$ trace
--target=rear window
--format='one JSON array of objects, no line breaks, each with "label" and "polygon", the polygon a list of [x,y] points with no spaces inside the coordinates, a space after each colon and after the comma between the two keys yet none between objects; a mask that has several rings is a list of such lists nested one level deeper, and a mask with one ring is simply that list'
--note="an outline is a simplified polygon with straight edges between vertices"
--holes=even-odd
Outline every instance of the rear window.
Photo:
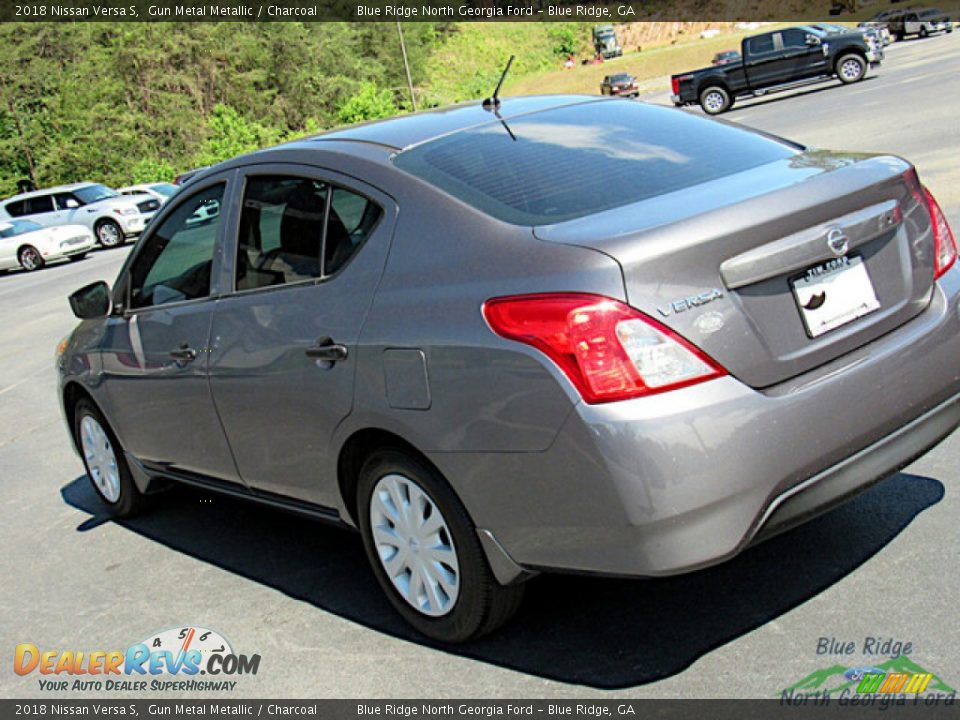
[{"label": "rear window", "polygon": [[699,118],[682,111],[622,101],[598,102],[557,109],[484,125],[433,140],[396,155],[395,165],[495,218],[517,225],[542,225],[558,223],[645,200],[793,156],[799,151],[796,147],[714,121]]}]

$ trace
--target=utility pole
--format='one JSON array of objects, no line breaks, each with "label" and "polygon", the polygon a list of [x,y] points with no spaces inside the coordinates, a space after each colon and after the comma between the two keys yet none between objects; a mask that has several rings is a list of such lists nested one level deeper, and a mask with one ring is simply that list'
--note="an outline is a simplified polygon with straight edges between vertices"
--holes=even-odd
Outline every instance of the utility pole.
[{"label": "utility pole", "polygon": [[405,68],[406,76],[413,110],[417,111],[417,104],[415,96],[409,64],[406,51],[404,37],[401,23],[397,21],[397,27],[400,41],[400,45]]}]

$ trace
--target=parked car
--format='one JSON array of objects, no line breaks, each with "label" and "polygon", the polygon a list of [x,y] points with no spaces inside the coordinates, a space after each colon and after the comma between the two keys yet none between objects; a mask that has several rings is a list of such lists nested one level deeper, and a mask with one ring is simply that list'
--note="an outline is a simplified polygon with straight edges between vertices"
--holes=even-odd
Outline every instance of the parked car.
[{"label": "parked car", "polygon": [[163,182],[140,184],[119,188],[116,191],[123,195],[149,195],[158,202],[156,210],[179,190],[175,184]]},{"label": "parked car", "polygon": [[[921,455],[960,424],[960,268],[947,219],[908,161],[890,156],[830,153],[684,112],[620,99],[556,96],[504,99],[496,116],[477,103],[357,126],[271,148],[215,166],[165,204],[129,257],[111,291],[102,281],[80,289],[69,300],[81,322],[59,351],[59,393],[69,433],[107,510],[123,517],[140,510],[163,482],[182,482],[359,529],[374,574],[393,606],[420,632],[442,641],[463,641],[504,624],[520,603],[524,580],[541,571],[653,577],[683,573],[724,561],[752,544],[841,503]],[[199,208],[215,199],[222,211],[206,225],[188,224]]]},{"label": "parked car", "polygon": [[907,9],[889,19],[888,24],[890,31],[897,40],[901,41],[912,35],[922,38],[941,32],[951,33],[953,29],[953,24],[947,14],[937,9]]},{"label": "parked car", "polygon": [[858,24],[858,29],[861,29],[866,34],[875,34],[880,41],[883,47],[890,45],[893,39],[886,22],[870,21],[866,21]]},{"label": "parked car", "polygon": [[735,50],[727,50],[715,54],[711,62],[714,66],[725,65],[741,61],[741,56],[739,52]]},{"label": "parked car", "polygon": [[846,85],[862,80],[870,66],[879,64],[882,56],[867,43],[860,31],[829,34],[810,26],[798,26],[747,37],[741,42],[744,62],[707,68],[671,76],[672,100],[676,106],[698,104],[708,114],[714,115],[728,111],[739,97],[754,97],[836,77]]},{"label": "parked car", "polygon": [[607,59],[622,56],[622,48],[619,43],[613,25],[609,24],[595,25],[592,31],[595,53]]},{"label": "parked car", "polygon": [[100,244],[105,247],[114,247],[122,244],[126,238],[139,235],[154,211],[144,209],[150,200],[147,196],[126,197],[103,185],[94,183],[77,183],[16,195],[0,202],[0,220],[20,219],[29,220],[46,227],[81,224],[91,230]]},{"label": "parked car", "polygon": [[637,97],[639,94],[638,86],[635,78],[627,73],[619,73],[605,76],[601,85],[601,94],[605,95],[627,97]]},{"label": "parked car", "polygon": [[94,245],[93,236],[87,227],[78,225],[69,225],[50,228],[46,228],[30,220],[17,219],[17,220],[0,221],[0,270],[5,271],[19,267],[28,272],[41,269],[49,262],[65,259],[76,261],[82,260]]}]

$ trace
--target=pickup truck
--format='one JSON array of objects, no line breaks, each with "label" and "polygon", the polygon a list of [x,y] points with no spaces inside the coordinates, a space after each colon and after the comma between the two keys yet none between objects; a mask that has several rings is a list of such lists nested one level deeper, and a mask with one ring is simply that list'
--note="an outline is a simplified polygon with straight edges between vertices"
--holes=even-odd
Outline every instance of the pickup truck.
[{"label": "pickup truck", "polygon": [[715,115],[729,110],[738,97],[754,97],[836,77],[845,84],[858,82],[865,76],[870,66],[879,64],[881,57],[866,41],[862,32],[855,30],[845,33],[827,33],[809,26],[797,26],[748,37],[742,40],[741,61],[675,75],[671,79],[673,103],[678,106],[697,104],[708,114]]}]

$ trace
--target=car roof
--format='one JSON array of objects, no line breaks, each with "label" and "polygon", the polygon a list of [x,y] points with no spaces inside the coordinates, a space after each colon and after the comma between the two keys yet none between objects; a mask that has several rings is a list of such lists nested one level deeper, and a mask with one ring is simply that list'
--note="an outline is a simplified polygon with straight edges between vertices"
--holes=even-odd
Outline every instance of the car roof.
[{"label": "car roof", "polygon": [[92,182],[80,182],[76,183],[61,185],[18,194],[8,197],[4,201],[16,200],[39,196],[55,192],[63,192],[70,191],[97,184]]},{"label": "car roof", "polygon": [[356,125],[305,139],[305,142],[346,141],[375,144],[398,151],[471,128],[571,105],[605,101],[595,96],[577,95],[548,95],[511,98],[502,98],[498,113],[484,109],[478,100],[442,108],[404,115],[389,119]]}]

